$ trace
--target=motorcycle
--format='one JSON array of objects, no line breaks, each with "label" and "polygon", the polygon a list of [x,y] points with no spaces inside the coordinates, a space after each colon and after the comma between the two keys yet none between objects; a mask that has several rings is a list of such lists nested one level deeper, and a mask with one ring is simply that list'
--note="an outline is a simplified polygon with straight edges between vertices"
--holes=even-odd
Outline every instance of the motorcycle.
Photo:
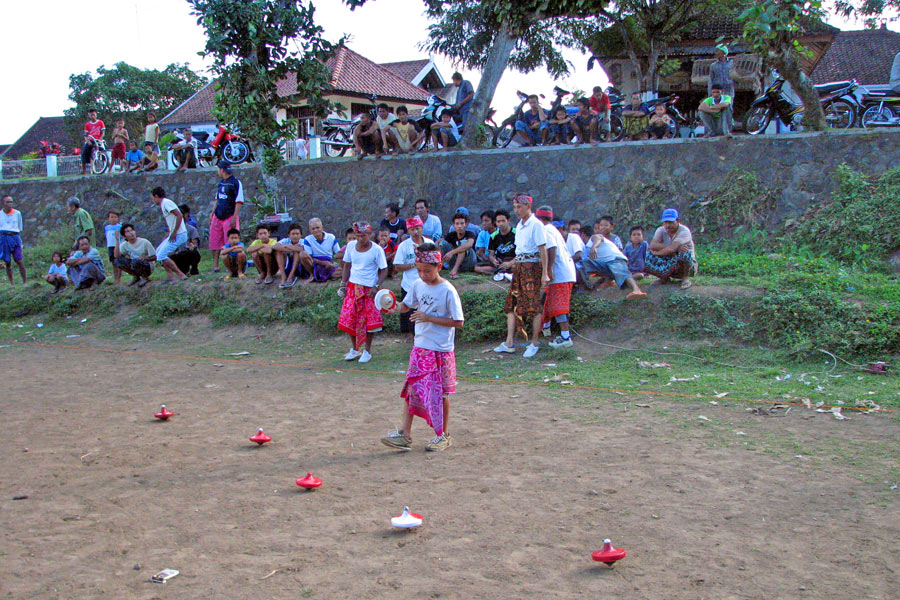
[{"label": "motorcycle", "polygon": [[[254,160],[249,144],[240,136],[230,132],[223,126],[219,124],[217,133],[211,142],[207,141],[209,137],[208,132],[200,131],[193,132],[193,136],[196,141],[197,162],[199,167],[211,167],[217,165],[220,160],[225,160],[233,164],[239,164]],[[183,141],[183,133],[175,132],[176,139],[171,143],[170,147],[179,144]]]},{"label": "motorcycle", "polygon": [[[349,119],[344,119],[337,117],[329,117],[323,120],[323,143],[325,155],[332,158],[342,157],[354,144],[353,139],[355,131],[360,121],[359,115]],[[371,105],[367,110],[371,119],[375,120],[377,115],[376,106],[378,98],[376,94],[369,95]]]},{"label": "motorcycle", "polygon": [[900,127],[900,91],[889,90],[882,92],[867,91],[863,99],[864,111],[860,119],[862,127],[867,128]]},{"label": "motorcycle", "polygon": [[[749,135],[756,135],[765,131],[772,119],[776,115],[792,130],[796,130],[801,122],[804,111],[804,104],[794,102],[783,89],[785,80],[776,73],[774,82],[752,103],[745,119],[745,129]],[[826,124],[831,128],[847,129],[855,125],[862,94],[856,81],[852,80],[815,85],[814,88],[817,92],[825,114]]]}]

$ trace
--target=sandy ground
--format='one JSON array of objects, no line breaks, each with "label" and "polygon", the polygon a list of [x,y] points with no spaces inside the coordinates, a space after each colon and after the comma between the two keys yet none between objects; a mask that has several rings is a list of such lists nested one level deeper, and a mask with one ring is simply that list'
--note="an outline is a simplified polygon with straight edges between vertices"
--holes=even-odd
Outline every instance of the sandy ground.
[{"label": "sandy ground", "polygon": [[[14,598],[546,598],[746,599],[771,598],[897,598],[900,593],[897,556],[900,546],[899,492],[887,492],[883,481],[864,481],[848,462],[795,458],[797,451],[759,452],[717,438],[733,432],[697,426],[697,412],[753,421],[753,436],[775,438],[783,433],[818,443],[896,443],[898,423],[886,414],[839,422],[826,417],[804,418],[799,410],[783,419],[753,417],[740,406],[723,407],[653,400],[651,408],[637,408],[622,397],[565,399],[547,388],[461,382],[450,419],[455,445],[445,453],[427,453],[421,448],[431,432],[417,419],[414,452],[396,454],[377,442],[397,418],[400,376],[307,371],[187,359],[26,347],[0,349],[4,383],[0,403],[4,440],[0,454],[0,596]],[[410,533],[391,531],[388,520],[406,504],[425,516],[425,526]],[[590,560],[606,536],[629,555],[612,570]],[[309,471],[325,480],[316,492],[299,491],[293,480]],[[246,439],[261,425],[276,441],[257,449]],[[165,567],[182,573],[164,586],[148,582],[150,575]],[[167,424],[154,421],[152,415],[163,401],[177,413]]]}]

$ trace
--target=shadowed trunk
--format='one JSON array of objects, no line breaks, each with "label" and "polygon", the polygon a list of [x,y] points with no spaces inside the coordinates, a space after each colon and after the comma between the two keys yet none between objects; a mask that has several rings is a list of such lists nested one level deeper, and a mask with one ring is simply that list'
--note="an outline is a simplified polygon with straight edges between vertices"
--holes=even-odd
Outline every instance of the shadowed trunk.
[{"label": "shadowed trunk", "polygon": [[500,29],[485,63],[478,86],[475,93],[461,144],[465,148],[476,148],[480,146],[478,125],[483,124],[487,116],[489,108],[498,84],[507,66],[509,58],[516,44],[516,38],[512,36],[506,23]]},{"label": "shadowed trunk", "polygon": [[825,115],[817,92],[808,76],[801,70],[799,62],[793,48],[782,49],[779,54],[770,53],[770,57],[774,65],[779,72],[790,84],[803,101],[804,107],[803,125],[808,130],[821,131],[826,129]]}]

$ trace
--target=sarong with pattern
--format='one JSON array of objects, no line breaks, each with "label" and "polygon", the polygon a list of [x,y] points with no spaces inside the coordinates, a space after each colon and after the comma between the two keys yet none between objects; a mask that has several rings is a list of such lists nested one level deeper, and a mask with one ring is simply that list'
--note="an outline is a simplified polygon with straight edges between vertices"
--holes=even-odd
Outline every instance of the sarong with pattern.
[{"label": "sarong with pattern", "polygon": [[547,286],[543,314],[543,323],[549,323],[554,317],[570,313],[570,299],[573,282],[556,284],[552,283]]},{"label": "sarong with pattern", "polygon": [[406,381],[400,396],[406,400],[410,414],[424,418],[439,437],[444,433],[443,397],[456,391],[456,368],[454,352],[440,352],[422,348],[414,347],[411,352]]},{"label": "sarong with pattern", "polygon": [[644,271],[661,279],[666,280],[670,278],[679,279],[686,277],[690,277],[696,274],[696,266],[693,255],[687,252],[666,256],[658,256],[648,252],[645,261]]},{"label": "sarong with pattern", "polygon": [[358,350],[366,343],[367,333],[381,331],[383,324],[381,313],[375,306],[374,301],[368,294],[370,287],[362,286],[349,282],[347,288],[338,323],[338,328],[354,337],[354,347]]}]

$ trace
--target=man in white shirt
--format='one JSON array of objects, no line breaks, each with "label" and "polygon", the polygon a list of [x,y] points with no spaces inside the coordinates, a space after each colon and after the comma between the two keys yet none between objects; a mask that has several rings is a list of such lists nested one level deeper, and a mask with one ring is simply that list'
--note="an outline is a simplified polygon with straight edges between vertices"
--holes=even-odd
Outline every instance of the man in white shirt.
[{"label": "man in white shirt", "polygon": [[541,206],[534,214],[542,222],[546,233],[548,262],[552,271],[552,282],[547,286],[546,290],[543,313],[543,332],[544,336],[550,336],[551,321],[555,319],[560,328],[560,336],[548,343],[552,348],[572,347],[573,343],[570,336],[568,320],[571,292],[576,279],[575,267],[567,248],[566,243],[553,221],[553,210],[549,205]]},{"label": "man in white shirt", "polygon": [[182,141],[172,146],[172,148],[175,152],[175,159],[179,165],[177,169],[178,172],[184,172],[189,168],[197,168],[198,164],[197,155],[197,140],[193,138],[192,130],[189,128],[184,131],[184,137]]},{"label": "man in white shirt", "polygon": [[[417,247],[425,243],[434,243],[431,239],[423,236],[423,221],[416,216],[406,220],[405,227],[409,236],[398,245],[393,262],[395,271],[402,273],[401,282],[401,289],[405,298],[411,289],[413,283],[419,279],[418,271],[415,265],[415,251]],[[414,333],[410,323],[410,312],[400,312],[400,332],[404,334]]]},{"label": "man in white shirt", "polygon": [[305,268],[311,275],[311,281],[324,282],[334,277],[340,276],[340,271],[333,263],[335,254],[341,249],[335,235],[325,232],[321,219],[313,218],[308,222],[310,234],[305,237],[303,243],[306,255],[301,255],[301,260]]},{"label": "man in white shirt", "polygon": [[151,193],[151,198],[153,203],[159,206],[166,223],[168,231],[167,235],[156,248],[156,262],[162,265],[167,274],[167,278],[161,283],[165,284],[174,281],[188,279],[169,256],[178,251],[179,247],[187,243],[188,234],[183,215],[174,201],[166,198],[164,189],[156,186]]},{"label": "man in white shirt", "polygon": [[[627,258],[612,240],[599,233],[592,236],[588,257],[582,259],[582,265],[580,271],[585,287],[590,290],[596,285],[590,279],[591,274],[598,273],[614,280],[620,289],[628,288],[631,292],[626,296],[626,300],[646,299],[646,293],[642,292],[628,268]],[[611,280],[608,285],[613,285]]]},{"label": "man in white shirt", "polygon": [[23,286],[27,281],[26,271],[23,262],[22,243],[20,234],[23,230],[23,219],[20,211],[13,208],[13,199],[11,195],[5,194],[0,199],[0,262],[4,263],[9,282],[13,285],[12,261],[17,262]]},{"label": "man in white shirt", "polygon": [[442,224],[439,217],[429,213],[429,205],[426,199],[419,199],[415,201],[414,207],[416,213],[423,223],[423,235],[433,240],[436,245],[443,236]]},{"label": "man in white shirt", "polygon": [[526,319],[530,318],[532,322],[532,333],[531,340],[522,357],[528,358],[533,357],[539,350],[538,338],[542,329],[543,313],[543,305],[541,301],[541,292],[552,280],[552,274],[549,268],[546,233],[543,225],[531,212],[533,198],[525,194],[518,194],[514,197],[513,204],[515,214],[520,220],[516,228],[515,242],[516,246],[516,256],[512,274],[513,278],[506,299],[504,309],[507,316],[507,339],[493,350],[498,353],[515,353],[514,335],[517,329],[524,329]]}]

